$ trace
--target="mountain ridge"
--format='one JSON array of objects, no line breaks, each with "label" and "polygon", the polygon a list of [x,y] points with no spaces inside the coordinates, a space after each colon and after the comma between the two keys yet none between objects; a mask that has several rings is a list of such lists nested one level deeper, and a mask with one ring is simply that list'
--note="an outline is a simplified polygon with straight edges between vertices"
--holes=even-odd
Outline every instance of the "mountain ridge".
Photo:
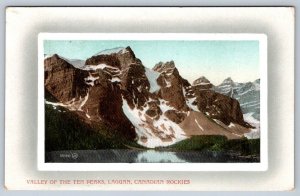
[{"label": "mountain ridge", "polygon": [[[64,58],[54,55],[45,59],[45,89],[59,101],[51,102],[46,99],[46,104],[54,106],[58,104],[78,114],[87,123],[96,124],[103,123],[118,131],[126,138],[137,141],[140,145],[148,147],[167,146],[189,137],[188,127],[182,125],[188,121],[194,123],[193,127],[194,135],[224,135],[230,139],[241,138],[254,127],[244,121],[239,102],[235,99],[214,91],[206,85],[191,85],[188,81],[181,77],[173,61],[165,62],[160,62],[151,69],[145,67],[141,60],[137,58],[130,47],[126,47],[99,53],[85,60],[85,65],[79,68],[73,65]],[[210,127],[224,127],[219,129]]]}]

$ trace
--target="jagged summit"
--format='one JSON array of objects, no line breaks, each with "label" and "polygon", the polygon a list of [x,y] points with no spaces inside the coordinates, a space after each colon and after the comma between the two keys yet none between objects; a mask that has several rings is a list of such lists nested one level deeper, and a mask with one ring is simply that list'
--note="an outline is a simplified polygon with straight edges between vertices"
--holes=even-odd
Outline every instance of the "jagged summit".
[{"label": "jagged summit", "polygon": [[229,85],[228,84],[232,85],[236,84],[235,83],[231,77],[229,77],[225,79],[221,84],[225,85],[225,84]]},{"label": "jagged summit", "polygon": [[192,85],[195,90],[209,90],[214,86],[211,83],[206,77],[202,76],[201,77],[195,80]]},{"label": "jagged summit", "polygon": [[212,84],[210,82],[206,77],[202,76],[200,77],[193,82],[193,86],[202,85],[207,85]]},{"label": "jagged summit", "polygon": [[174,70],[175,67],[176,69],[175,64],[173,60],[170,61],[164,62],[160,62],[156,64],[153,68],[153,70],[161,73],[164,72],[169,72]]},{"label": "jagged summit", "polygon": [[87,59],[85,62],[86,65],[91,65],[106,64],[110,66],[115,67],[119,69],[124,69],[128,68],[131,64],[141,64],[141,61],[135,57],[135,55],[131,48],[128,45],[126,48],[122,47],[119,47],[105,50],[98,53]]}]

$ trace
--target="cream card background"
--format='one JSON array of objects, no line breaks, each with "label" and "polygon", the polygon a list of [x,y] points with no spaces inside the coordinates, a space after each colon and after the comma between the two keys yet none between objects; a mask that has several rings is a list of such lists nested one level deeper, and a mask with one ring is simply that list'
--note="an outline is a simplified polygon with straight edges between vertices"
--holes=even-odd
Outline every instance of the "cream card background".
[{"label": "cream card background", "polygon": [[[11,8],[7,8],[6,51],[6,110],[5,155],[5,184],[8,189],[66,189],[137,190],[287,190],[293,188],[294,177],[294,10],[290,8],[239,8],[234,8]],[[265,33],[268,37],[268,75],[269,141],[269,170],[265,172],[42,172],[37,170],[37,47],[37,36],[39,32],[74,32],[120,33],[124,32],[163,33]],[[162,179],[187,179],[191,179],[191,184],[183,186],[165,185],[69,185],[30,185],[26,183],[27,179]]]}]

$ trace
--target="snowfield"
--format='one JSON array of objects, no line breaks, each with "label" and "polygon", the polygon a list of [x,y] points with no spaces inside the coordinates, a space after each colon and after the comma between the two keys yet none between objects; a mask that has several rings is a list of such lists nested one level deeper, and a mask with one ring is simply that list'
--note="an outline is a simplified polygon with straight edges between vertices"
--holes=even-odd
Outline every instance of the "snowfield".
[{"label": "snowfield", "polygon": [[[170,145],[187,138],[183,130],[177,124],[170,120],[163,114],[162,114],[158,120],[153,119],[149,121],[149,117],[146,113],[148,106],[142,109],[142,111],[137,109],[138,108],[131,109],[126,101],[123,97],[123,103],[122,107],[123,111],[126,116],[135,127],[136,132],[138,137],[138,141],[137,143],[141,145],[149,148],[153,148],[161,146],[166,146]],[[168,108],[168,107],[165,103],[163,111]]]},{"label": "snowfield", "polygon": [[94,55],[92,56],[104,55],[108,55],[116,53],[122,52],[123,54],[127,52],[126,48],[122,47],[115,47],[117,48],[107,49],[102,51],[98,53],[97,53]]},{"label": "snowfield", "polygon": [[252,111],[251,113],[244,114],[243,116],[245,121],[249,123],[250,124],[256,128],[252,129],[251,130],[249,133],[243,134],[249,139],[256,139],[260,138],[260,121],[259,121],[252,116],[253,115]]},{"label": "snowfield", "polygon": [[161,73],[157,72],[145,67],[145,74],[150,84],[150,90],[148,90],[152,93],[153,93],[159,90],[160,88],[160,87],[157,82],[157,80],[160,74]]}]

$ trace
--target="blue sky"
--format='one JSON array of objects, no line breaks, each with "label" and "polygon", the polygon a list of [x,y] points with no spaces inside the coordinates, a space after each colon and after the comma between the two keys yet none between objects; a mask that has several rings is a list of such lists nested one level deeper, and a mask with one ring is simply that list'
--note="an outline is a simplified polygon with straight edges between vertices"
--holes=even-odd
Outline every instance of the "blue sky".
[{"label": "blue sky", "polygon": [[212,83],[216,85],[222,82],[225,78],[230,77],[235,81],[240,82],[244,82],[253,81],[259,77],[259,41],[213,41],[209,40],[205,41],[184,41],[178,40],[172,41],[162,41],[148,40],[150,41],[122,40],[69,40],[44,40],[44,54],[52,54],[56,53],[64,57],[72,59],[85,59],[103,50],[118,47],[125,47],[130,46],[134,52],[137,58],[141,59],[144,65],[145,66],[151,68],[160,61],[166,62],[167,61],[173,60],[182,77],[187,79],[191,82],[202,76],[207,77]]}]

